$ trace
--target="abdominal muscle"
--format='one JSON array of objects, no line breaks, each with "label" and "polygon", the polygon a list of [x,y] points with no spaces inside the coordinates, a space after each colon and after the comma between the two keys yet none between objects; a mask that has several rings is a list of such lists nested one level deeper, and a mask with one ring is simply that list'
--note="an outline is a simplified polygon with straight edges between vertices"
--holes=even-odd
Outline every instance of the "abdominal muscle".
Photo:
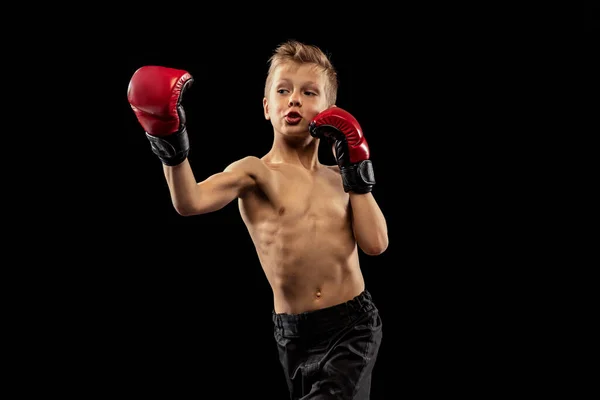
[{"label": "abdominal muscle", "polygon": [[345,302],[358,295],[364,288],[364,281],[359,265],[357,250],[349,222],[343,218],[328,216],[323,213],[311,213],[309,209],[303,216],[279,216],[267,218],[253,226],[249,227],[261,264],[273,291],[275,313],[295,314],[324,308]]}]

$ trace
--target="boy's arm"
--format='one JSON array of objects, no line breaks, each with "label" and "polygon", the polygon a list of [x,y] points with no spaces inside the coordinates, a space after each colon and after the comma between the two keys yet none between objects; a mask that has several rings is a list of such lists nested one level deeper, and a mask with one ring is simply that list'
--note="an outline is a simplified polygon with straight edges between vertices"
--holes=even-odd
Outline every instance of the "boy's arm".
[{"label": "boy's arm", "polygon": [[312,136],[329,140],[334,142],[334,155],[339,167],[345,192],[349,193],[354,235],[358,245],[366,254],[375,255],[383,253],[388,245],[388,237],[386,220],[372,194],[372,189],[375,183],[374,172],[370,158],[370,151],[361,127],[355,118],[349,112],[337,107],[332,107],[320,113],[311,121],[309,129]]},{"label": "boy's arm", "polygon": [[259,174],[261,163],[257,157],[247,157],[229,165],[225,170],[209,177],[201,182],[197,182],[187,159],[177,166],[167,166],[163,167],[174,207],[179,214],[185,216],[202,214],[219,210],[238,197],[245,191],[255,186],[257,181],[256,176]]},{"label": "boy's arm", "polygon": [[378,255],[384,252],[388,245],[388,233],[386,220],[372,193],[358,194],[350,192],[349,194],[352,216],[352,223],[354,234],[358,244],[365,253],[369,255]]},{"label": "boy's arm", "polygon": [[187,71],[159,66],[145,66],[138,69],[131,78],[128,89],[128,100],[138,120],[144,129],[152,150],[163,163],[163,168],[175,209],[182,215],[192,215],[206,213],[220,209],[237,197],[244,191],[256,184],[256,176],[261,173],[261,162],[255,157],[247,157],[231,164],[222,172],[216,174],[200,182],[197,182],[188,161],[189,143],[186,125],[186,117],[181,98],[194,79]]}]

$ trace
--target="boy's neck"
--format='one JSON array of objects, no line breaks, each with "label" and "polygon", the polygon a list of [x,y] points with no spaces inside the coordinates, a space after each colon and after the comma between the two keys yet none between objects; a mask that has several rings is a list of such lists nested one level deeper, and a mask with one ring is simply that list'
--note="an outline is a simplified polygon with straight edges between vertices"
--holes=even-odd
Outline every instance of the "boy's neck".
[{"label": "boy's neck", "polygon": [[315,169],[320,164],[318,158],[318,150],[319,140],[310,136],[302,138],[294,138],[284,137],[280,135],[276,135],[270,151],[266,156],[270,162],[277,163],[286,163],[300,165],[309,170]]}]

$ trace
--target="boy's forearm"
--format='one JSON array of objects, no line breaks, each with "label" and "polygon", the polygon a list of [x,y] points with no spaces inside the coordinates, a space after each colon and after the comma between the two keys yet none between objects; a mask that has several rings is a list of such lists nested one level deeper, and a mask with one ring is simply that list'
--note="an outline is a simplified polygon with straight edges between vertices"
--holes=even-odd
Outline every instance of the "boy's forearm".
[{"label": "boy's forearm", "polygon": [[198,185],[187,158],[179,165],[172,167],[164,165],[163,167],[164,173],[169,189],[173,205],[178,213],[183,215],[187,214],[189,210],[193,209],[194,200],[197,195]]},{"label": "boy's forearm", "polygon": [[358,245],[366,254],[373,255],[377,255],[383,253],[386,249],[388,245],[388,241],[387,224],[384,216],[372,193],[361,194],[357,194],[350,192],[350,199],[354,234]]}]

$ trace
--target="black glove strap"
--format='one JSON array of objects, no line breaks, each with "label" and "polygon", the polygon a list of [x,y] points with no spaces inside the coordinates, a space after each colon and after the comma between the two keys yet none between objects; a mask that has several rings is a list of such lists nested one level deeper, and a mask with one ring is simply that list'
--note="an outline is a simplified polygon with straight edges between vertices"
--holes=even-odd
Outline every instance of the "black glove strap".
[{"label": "black glove strap", "polygon": [[347,167],[340,168],[345,192],[351,192],[362,194],[367,193],[372,191],[373,186],[375,183],[374,171],[371,160],[365,160]]},{"label": "black glove strap", "polygon": [[177,132],[168,136],[161,137],[145,134],[150,142],[153,153],[156,154],[163,164],[170,166],[174,166],[183,162],[189,154],[189,139],[185,125],[183,125],[181,129]]}]

